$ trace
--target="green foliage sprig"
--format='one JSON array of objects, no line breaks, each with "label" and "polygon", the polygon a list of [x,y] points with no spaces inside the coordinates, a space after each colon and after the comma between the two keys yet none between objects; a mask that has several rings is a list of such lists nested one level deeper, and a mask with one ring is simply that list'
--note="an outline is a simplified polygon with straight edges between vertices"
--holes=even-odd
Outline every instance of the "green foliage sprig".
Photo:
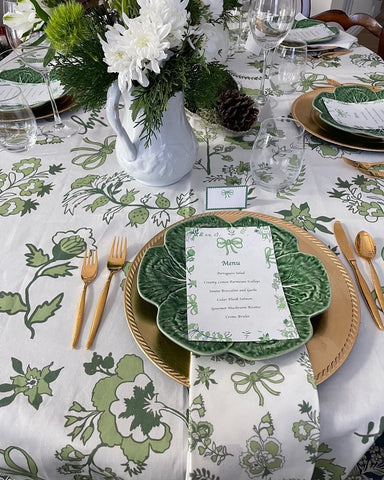
[{"label": "green foliage sprig", "polygon": [[107,65],[103,60],[104,54],[100,41],[95,41],[99,35],[103,36],[108,25],[113,25],[118,17],[116,11],[106,11],[99,7],[93,8],[87,12],[83,11],[77,18],[76,24],[73,17],[70,27],[71,31],[71,44],[67,42],[68,35],[64,32],[68,25],[66,13],[70,4],[66,4],[61,12],[58,7],[46,28],[47,36],[56,50],[55,64],[53,68],[54,73],[63,86],[66,92],[71,95],[78,106],[82,106],[86,110],[94,110],[102,108],[105,103],[108,89],[113,82],[117,78],[117,74],[109,73]]},{"label": "green foliage sprig", "polygon": [[184,44],[182,54],[173,57],[164,65],[161,76],[152,73],[148,76],[150,83],[150,88],[145,88],[140,85],[134,88],[133,93],[134,99],[131,107],[133,120],[136,120],[141,110],[144,112],[136,122],[143,127],[141,137],[145,142],[146,147],[150,142],[152,135],[156,137],[156,133],[162,124],[162,116],[167,107],[169,99],[176,93],[180,91],[185,91],[188,84],[188,74],[197,64],[202,68],[207,68],[205,63],[204,56],[199,53],[197,48],[193,50],[188,43]]}]

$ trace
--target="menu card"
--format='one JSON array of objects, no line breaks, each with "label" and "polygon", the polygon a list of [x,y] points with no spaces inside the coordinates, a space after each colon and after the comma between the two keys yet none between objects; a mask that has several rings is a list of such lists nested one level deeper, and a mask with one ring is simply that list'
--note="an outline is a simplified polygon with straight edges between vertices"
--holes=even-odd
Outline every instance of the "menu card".
[{"label": "menu card", "polygon": [[334,33],[326,24],[322,23],[317,25],[301,28],[292,28],[287,35],[286,39],[292,41],[296,41],[300,40],[309,42],[323,39],[334,35]]},{"label": "menu card", "polygon": [[361,129],[383,129],[384,121],[384,99],[358,103],[350,103],[324,97],[323,100],[326,107],[329,113],[334,120],[341,125]]},{"label": "menu card", "polygon": [[298,334],[285,297],[276,263],[271,231],[269,225],[259,227],[240,227],[214,228],[186,227],[185,233],[188,335],[189,340],[204,341],[251,341],[260,342],[268,340],[298,338]]}]

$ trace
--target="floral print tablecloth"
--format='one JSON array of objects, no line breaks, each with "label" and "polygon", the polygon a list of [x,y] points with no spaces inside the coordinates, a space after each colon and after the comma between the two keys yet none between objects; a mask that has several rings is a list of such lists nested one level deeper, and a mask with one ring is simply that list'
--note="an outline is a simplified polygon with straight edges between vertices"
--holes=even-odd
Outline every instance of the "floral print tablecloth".
[{"label": "floral print tablecloth", "polygon": [[[140,184],[119,168],[115,153],[115,138],[103,111],[64,113],[66,119],[79,126],[79,134],[70,138],[40,136],[34,148],[21,154],[1,153],[0,178],[1,255],[0,260],[0,474],[15,479],[50,480],[64,478],[76,480],[136,478],[178,480],[185,478],[187,451],[194,448],[202,456],[209,457],[212,468],[195,469],[190,476],[195,480],[218,480],[231,446],[215,444],[215,422],[226,422],[219,412],[208,412],[202,394],[189,406],[188,390],[160,371],[142,352],[131,335],[124,315],[122,286],[132,260],[147,240],[172,223],[205,211],[206,186],[248,185],[248,210],[273,215],[312,233],[340,255],[333,233],[333,222],[340,219],[352,239],[359,230],[368,230],[377,241],[378,253],[374,263],[384,283],[384,180],[364,175],[341,161],[342,155],[365,161],[382,161],[383,154],[340,148],[307,134],[304,165],[296,183],[276,196],[259,189],[253,184],[248,163],[254,135],[228,137],[210,125],[195,125],[200,150],[192,173],[173,186],[158,188]],[[292,426],[292,439],[305,447],[309,461],[314,467],[313,479],[344,478],[364,452],[384,430],[383,394],[384,340],[362,302],[361,325],[355,347],[345,363],[319,387],[320,413],[304,402],[298,405],[300,419]],[[309,59],[302,93],[327,84],[327,77],[341,82],[353,82],[384,86],[384,63],[373,53],[357,46],[351,54],[330,60]],[[107,274],[106,262],[113,235],[125,235],[128,240],[128,260],[122,272],[114,277],[101,327],[91,352],[84,348],[96,302]],[[70,349],[75,314],[81,290],[80,268],[85,247],[99,247],[99,274],[88,290],[84,324],[78,349]],[[252,449],[257,444],[244,441],[243,459],[247,458],[248,478],[266,478],[283,465],[278,447]],[[229,58],[231,68],[248,93],[256,91],[260,77],[260,59],[242,52]],[[288,115],[295,96],[271,96],[272,115]],[[267,412],[258,425],[250,425],[254,436],[274,435],[274,426]],[[202,386],[211,392],[216,385],[215,370],[201,368],[197,375]],[[265,459],[265,468],[249,468],[260,449]],[[366,265],[358,262],[368,276]],[[257,402],[257,389],[252,389]]]}]

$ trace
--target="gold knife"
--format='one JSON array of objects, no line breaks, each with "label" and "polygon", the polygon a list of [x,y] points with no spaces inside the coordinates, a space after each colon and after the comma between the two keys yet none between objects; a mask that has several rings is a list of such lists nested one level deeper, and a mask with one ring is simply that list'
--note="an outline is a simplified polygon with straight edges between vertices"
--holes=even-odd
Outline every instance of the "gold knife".
[{"label": "gold knife", "polygon": [[334,233],[337,241],[342,252],[347,260],[351,266],[357,281],[358,285],[369,310],[376,324],[381,331],[384,327],[377,307],[367,284],[359,270],[357,264],[354,254],[347,237],[340,222],[336,221],[334,224]]}]

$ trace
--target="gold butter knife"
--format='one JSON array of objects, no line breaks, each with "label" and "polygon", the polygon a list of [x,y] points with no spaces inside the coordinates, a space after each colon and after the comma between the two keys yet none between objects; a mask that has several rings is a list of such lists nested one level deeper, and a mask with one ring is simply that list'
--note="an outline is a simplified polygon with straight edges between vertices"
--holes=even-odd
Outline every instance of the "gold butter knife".
[{"label": "gold butter knife", "polygon": [[342,252],[352,268],[361,292],[368,308],[376,324],[381,331],[384,327],[377,307],[367,284],[357,266],[356,259],[348,239],[340,222],[336,221],[334,224],[334,233],[337,241]]}]

